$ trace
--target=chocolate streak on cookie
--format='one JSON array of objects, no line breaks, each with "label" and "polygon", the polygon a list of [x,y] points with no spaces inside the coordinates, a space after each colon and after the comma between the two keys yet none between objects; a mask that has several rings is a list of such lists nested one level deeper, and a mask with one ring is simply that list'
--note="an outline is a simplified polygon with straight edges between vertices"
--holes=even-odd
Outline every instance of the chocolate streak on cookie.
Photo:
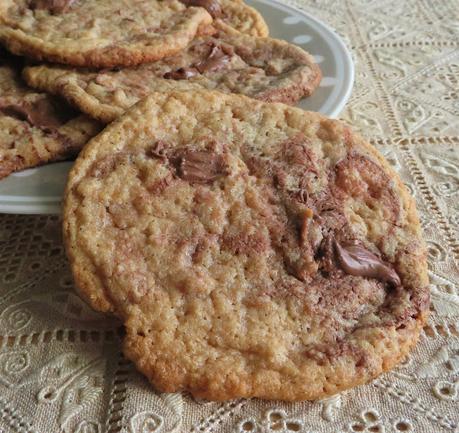
[{"label": "chocolate streak on cookie", "polygon": [[396,287],[401,285],[401,281],[397,273],[373,253],[359,245],[345,244],[341,244],[333,238],[333,244],[335,252],[335,256],[338,264],[342,270],[351,275],[377,279]]},{"label": "chocolate streak on cookie", "polygon": [[334,343],[324,344],[318,344],[312,345],[305,350],[304,354],[305,356],[314,360],[321,366],[327,365],[333,359],[345,356],[353,356],[356,360],[356,367],[359,368],[368,366],[369,360],[368,354],[360,347],[344,340],[340,339]]},{"label": "chocolate streak on cookie", "polygon": [[[350,195],[362,199],[367,203],[373,201],[377,201],[382,204],[386,214],[386,218],[387,222],[395,226],[400,216],[400,208],[399,201],[395,195],[391,185],[392,181],[388,175],[384,172],[380,166],[366,156],[351,151],[344,159],[337,163],[335,167],[336,179],[336,185]],[[358,179],[352,174],[358,172]]]},{"label": "chocolate streak on cookie", "polygon": [[[316,193],[313,189],[320,172],[320,163],[311,151],[304,136],[298,135],[286,140],[279,155],[279,161],[274,165],[253,158],[249,161],[250,169],[260,176],[273,179],[273,185],[285,207],[287,219],[284,226],[297,227],[298,237],[298,247],[293,243],[288,244],[288,249],[284,252],[285,235],[280,245],[288,273],[300,281],[307,281],[315,276],[318,269],[328,277],[335,275],[338,268],[348,275],[374,279],[394,287],[401,286],[401,281],[395,270],[377,256],[361,245],[352,244],[353,235],[343,211],[344,206],[343,201],[346,196],[342,191],[362,197],[368,200],[383,197],[388,204],[397,210],[397,205],[391,202],[390,181],[382,170],[373,169],[376,164],[361,155],[353,154],[340,161],[328,174],[328,186]],[[359,176],[352,176],[355,170]]]},{"label": "chocolate streak on cookie", "polygon": [[188,79],[193,77],[199,74],[199,72],[196,68],[192,67],[183,67],[185,68],[180,68],[175,71],[168,72],[164,74],[164,78],[168,79],[181,80]]},{"label": "chocolate streak on cookie", "polygon": [[59,128],[66,121],[65,114],[67,113],[58,113],[56,108],[49,99],[44,98],[33,102],[29,102],[9,103],[4,100],[0,99],[0,112],[7,116],[15,118],[21,121],[25,121],[31,125],[47,132],[52,132]]},{"label": "chocolate streak on cookie", "polygon": [[181,178],[192,183],[210,183],[227,174],[228,172],[222,155],[220,155],[207,151],[193,151],[189,150],[180,156],[180,163],[178,169],[178,173]]},{"label": "chocolate streak on cookie", "polygon": [[209,54],[206,60],[201,62],[196,65],[196,69],[197,68],[201,74],[208,72],[215,72],[224,68],[231,60],[232,56],[234,53],[232,47],[222,46],[224,45],[213,45]]},{"label": "chocolate streak on cookie", "polygon": [[181,2],[187,6],[190,6],[201,7],[207,10],[212,17],[215,18],[222,16],[222,10],[218,1],[214,0],[180,0]]},{"label": "chocolate streak on cookie", "polygon": [[32,0],[30,3],[30,8],[33,10],[49,10],[50,13],[55,14],[63,13],[68,11],[68,10],[76,0]]},{"label": "chocolate streak on cookie", "polygon": [[179,80],[191,78],[199,74],[203,74],[209,72],[215,72],[221,70],[230,62],[234,53],[233,47],[213,43],[210,46],[210,51],[206,59],[188,67],[182,67],[174,71],[167,72],[163,76],[164,78],[169,79]]}]

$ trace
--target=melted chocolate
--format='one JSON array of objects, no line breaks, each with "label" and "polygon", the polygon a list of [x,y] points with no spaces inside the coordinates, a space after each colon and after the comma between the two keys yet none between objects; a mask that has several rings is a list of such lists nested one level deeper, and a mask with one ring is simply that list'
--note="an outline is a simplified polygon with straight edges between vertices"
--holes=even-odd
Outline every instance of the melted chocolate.
[{"label": "melted chocolate", "polygon": [[54,131],[60,127],[70,116],[65,115],[69,113],[62,112],[58,112],[56,108],[49,99],[45,98],[32,102],[8,103],[0,99],[0,112],[7,116],[15,118],[19,120],[28,122],[32,126],[36,127],[49,132]]},{"label": "melted chocolate", "polygon": [[224,68],[231,60],[233,53],[230,47],[227,47],[219,45],[214,45],[211,50],[209,55],[207,59],[195,65],[201,74],[208,72],[215,72]]},{"label": "melted chocolate", "polygon": [[222,11],[219,3],[215,0],[180,0],[181,2],[187,6],[192,6],[201,7],[207,10],[209,13],[213,18],[217,18],[221,16],[222,15]]},{"label": "melted chocolate", "polygon": [[192,67],[183,67],[176,70],[177,71],[172,71],[165,73],[163,77],[167,79],[182,80],[191,78],[199,74],[199,72],[196,68]]},{"label": "melted chocolate", "polygon": [[178,171],[181,178],[192,183],[210,183],[228,173],[222,156],[208,151],[186,151],[181,157]]},{"label": "melted chocolate", "polygon": [[66,12],[76,0],[31,0],[30,5],[31,9],[38,10],[49,10],[52,14],[56,14]]},{"label": "melted chocolate", "polygon": [[360,245],[341,245],[338,241],[334,240],[334,246],[335,256],[339,266],[342,270],[351,275],[377,279],[397,287],[401,285],[401,281],[395,270],[390,267],[374,254]]},{"label": "melted chocolate", "polygon": [[212,42],[210,45],[210,51],[206,59],[188,67],[182,67],[176,70],[165,73],[163,77],[167,79],[182,80],[191,78],[197,75],[209,72],[215,72],[222,69],[230,62],[234,52],[232,47],[223,45],[216,44]]}]

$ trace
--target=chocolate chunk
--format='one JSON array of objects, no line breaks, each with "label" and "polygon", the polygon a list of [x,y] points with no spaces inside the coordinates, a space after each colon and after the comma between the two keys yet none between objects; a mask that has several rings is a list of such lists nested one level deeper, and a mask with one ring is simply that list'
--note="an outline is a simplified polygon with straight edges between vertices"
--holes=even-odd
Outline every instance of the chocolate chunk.
[{"label": "chocolate chunk", "polygon": [[172,71],[165,73],[163,77],[167,79],[182,80],[191,78],[199,74],[199,72],[196,68],[192,67],[183,67],[176,70],[177,71]]},{"label": "chocolate chunk", "polygon": [[34,102],[9,103],[1,99],[0,100],[0,112],[7,116],[13,117],[19,120],[28,122],[32,126],[36,127],[49,132],[54,131],[62,125],[69,117],[65,110],[59,112],[50,100],[45,97]]},{"label": "chocolate chunk", "polygon": [[222,69],[230,62],[234,52],[232,48],[233,47],[211,43],[210,47],[210,51],[206,59],[196,64],[189,67],[182,67],[176,70],[165,73],[163,77],[167,79],[182,80],[191,78],[199,74],[203,74],[207,72],[215,72]]},{"label": "chocolate chunk", "polygon": [[32,0],[30,3],[30,8],[34,10],[49,10],[52,14],[56,14],[66,12],[76,0]]},{"label": "chocolate chunk", "polygon": [[362,246],[349,244],[350,245],[341,245],[338,241],[334,240],[334,248],[337,261],[342,270],[351,275],[378,279],[379,280],[390,284],[394,286],[401,286],[401,281],[395,270],[390,267],[374,254]]},{"label": "chocolate chunk", "polygon": [[201,7],[207,10],[209,13],[213,18],[217,18],[221,16],[222,15],[222,11],[219,3],[215,0],[180,0],[181,2],[187,6],[192,6]]},{"label": "chocolate chunk", "polygon": [[90,172],[90,176],[95,177],[100,179],[110,175],[119,165],[126,165],[130,163],[131,155],[126,152],[122,151],[110,155],[102,159],[95,162],[92,166]]},{"label": "chocolate chunk", "polygon": [[208,72],[215,72],[224,68],[231,60],[232,56],[234,53],[231,48],[226,46],[220,45],[214,45],[211,50],[209,55],[208,55],[207,59],[195,65],[195,66],[201,74]]},{"label": "chocolate chunk", "polygon": [[194,183],[210,183],[227,174],[226,166],[222,155],[218,155],[212,152],[206,151],[188,151],[181,156],[178,173],[180,177],[184,180]]}]

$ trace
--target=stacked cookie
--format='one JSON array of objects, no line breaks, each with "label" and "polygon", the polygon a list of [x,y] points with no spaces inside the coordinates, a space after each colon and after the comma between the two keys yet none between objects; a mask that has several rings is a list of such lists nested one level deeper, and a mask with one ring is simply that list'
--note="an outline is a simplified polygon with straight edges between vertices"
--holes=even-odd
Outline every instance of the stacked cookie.
[{"label": "stacked cookie", "polygon": [[[188,90],[204,88],[243,94],[260,100],[294,103],[312,93],[320,82],[320,71],[310,55],[299,48],[283,41],[267,38],[268,29],[261,15],[241,1],[227,0],[168,0],[164,1],[144,0],[115,1],[87,0],[1,0],[0,5],[0,41],[12,54],[28,57],[28,67],[11,55],[1,54],[2,91],[0,121],[9,134],[0,143],[0,178],[14,171],[73,156],[100,127],[93,119],[108,124],[152,91]],[[44,98],[57,109],[53,115],[48,108],[46,117],[53,117],[54,128],[45,128],[32,119],[38,108],[27,103],[28,99]],[[79,133],[60,131],[69,120]],[[64,107],[63,99],[74,108]],[[64,112],[72,112],[71,116],[60,116]]]},{"label": "stacked cookie", "polygon": [[160,391],[188,391],[196,396],[214,400],[248,397],[291,400],[317,399],[366,382],[397,365],[415,344],[429,311],[429,296],[425,247],[412,196],[381,155],[344,123],[286,105],[310,94],[318,84],[321,73],[308,54],[292,45],[265,37],[267,30],[260,16],[240,1],[189,0],[184,4],[174,0],[74,1],[56,0],[0,1],[0,39],[13,53],[63,64],[29,65],[22,70],[28,88],[16,76],[18,58],[3,57],[0,109],[5,127],[0,136],[11,155],[20,155],[10,169],[4,162],[3,172],[74,154],[107,123],[112,122],[83,147],[69,176],[64,205],[64,239],[78,291],[94,309],[117,315],[125,324],[124,352]]}]

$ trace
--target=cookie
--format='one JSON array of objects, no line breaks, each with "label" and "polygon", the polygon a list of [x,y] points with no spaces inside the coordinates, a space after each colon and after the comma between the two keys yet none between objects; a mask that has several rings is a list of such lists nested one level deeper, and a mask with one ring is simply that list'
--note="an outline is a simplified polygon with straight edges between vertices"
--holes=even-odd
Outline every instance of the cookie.
[{"label": "cookie", "polygon": [[213,21],[210,15],[203,7],[188,7],[177,0],[154,1],[150,0],[2,0],[0,4],[0,40],[11,52],[37,59],[79,66],[108,67],[123,65],[134,65],[159,59],[177,52],[186,47],[202,27],[209,25]]},{"label": "cookie", "polygon": [[96,309],[117,314],[125,323],[124,353],[159,391],[187,390],[197,397],[216,400],[250,397],[289,400],[318,399],[366,382],[397,365],[415,344],[430,309],[425,246],[413,200],[397,175],[378,152],[343,123],[281,104],[265,103],[241,96],[201,90],[190,92],[153,93],[112,124],[86,146],[71,171],[65,195],[64,239],[79,293]]},{"label": "cookie", "polygon": [[109,122],[115,119],[131,106],[153,91],[188,90],[203,88],[214,89],[228,93],[240,93],[260,100],[281,102],[293,104],[303,97],[310,95],[319,84],[321,76],[320,70],[311,56],[300,48],[283,41],[267,38],[255,38],[243,35],[219,23],[219,34],[197,38],[183,53],[152,63],[142,65],[138,67],[96,72],[78,70],[53,66],[41,66],[25,68],[23,75],[29,85],[62,96],[84,112],[104,122]]},{"label": "cookie", "polygon": [[46,163],[70,158],[76,155],[88,140],[100,131],[101,125],[89,117],[76,112],[63,101],[43,93],[39,93],[29,87],[21,81],[17,68],[17,60],[5,59],[5,55],[1,53],[0,66],[0,179],[14,172]]},{"label": "cookie", "polygon": [[236,30],[247,35],[258,37],[267,37],[269,33],[268,26],[259,12],[255,9],[246,5],[243,1],[229,0],[181,0],[182,2],[191,6],[202,6],[217,20],[222,21]]},{"label": "cookie", "polygon": [[187,6],[202,7],[208,11],[217,22],[222,22],[230,26],[234,29],[242,33],[256,37],[267,37],[269,33],[268,27],[263,18],[257,10],[247,5],[241,0],[179,0]]}]

